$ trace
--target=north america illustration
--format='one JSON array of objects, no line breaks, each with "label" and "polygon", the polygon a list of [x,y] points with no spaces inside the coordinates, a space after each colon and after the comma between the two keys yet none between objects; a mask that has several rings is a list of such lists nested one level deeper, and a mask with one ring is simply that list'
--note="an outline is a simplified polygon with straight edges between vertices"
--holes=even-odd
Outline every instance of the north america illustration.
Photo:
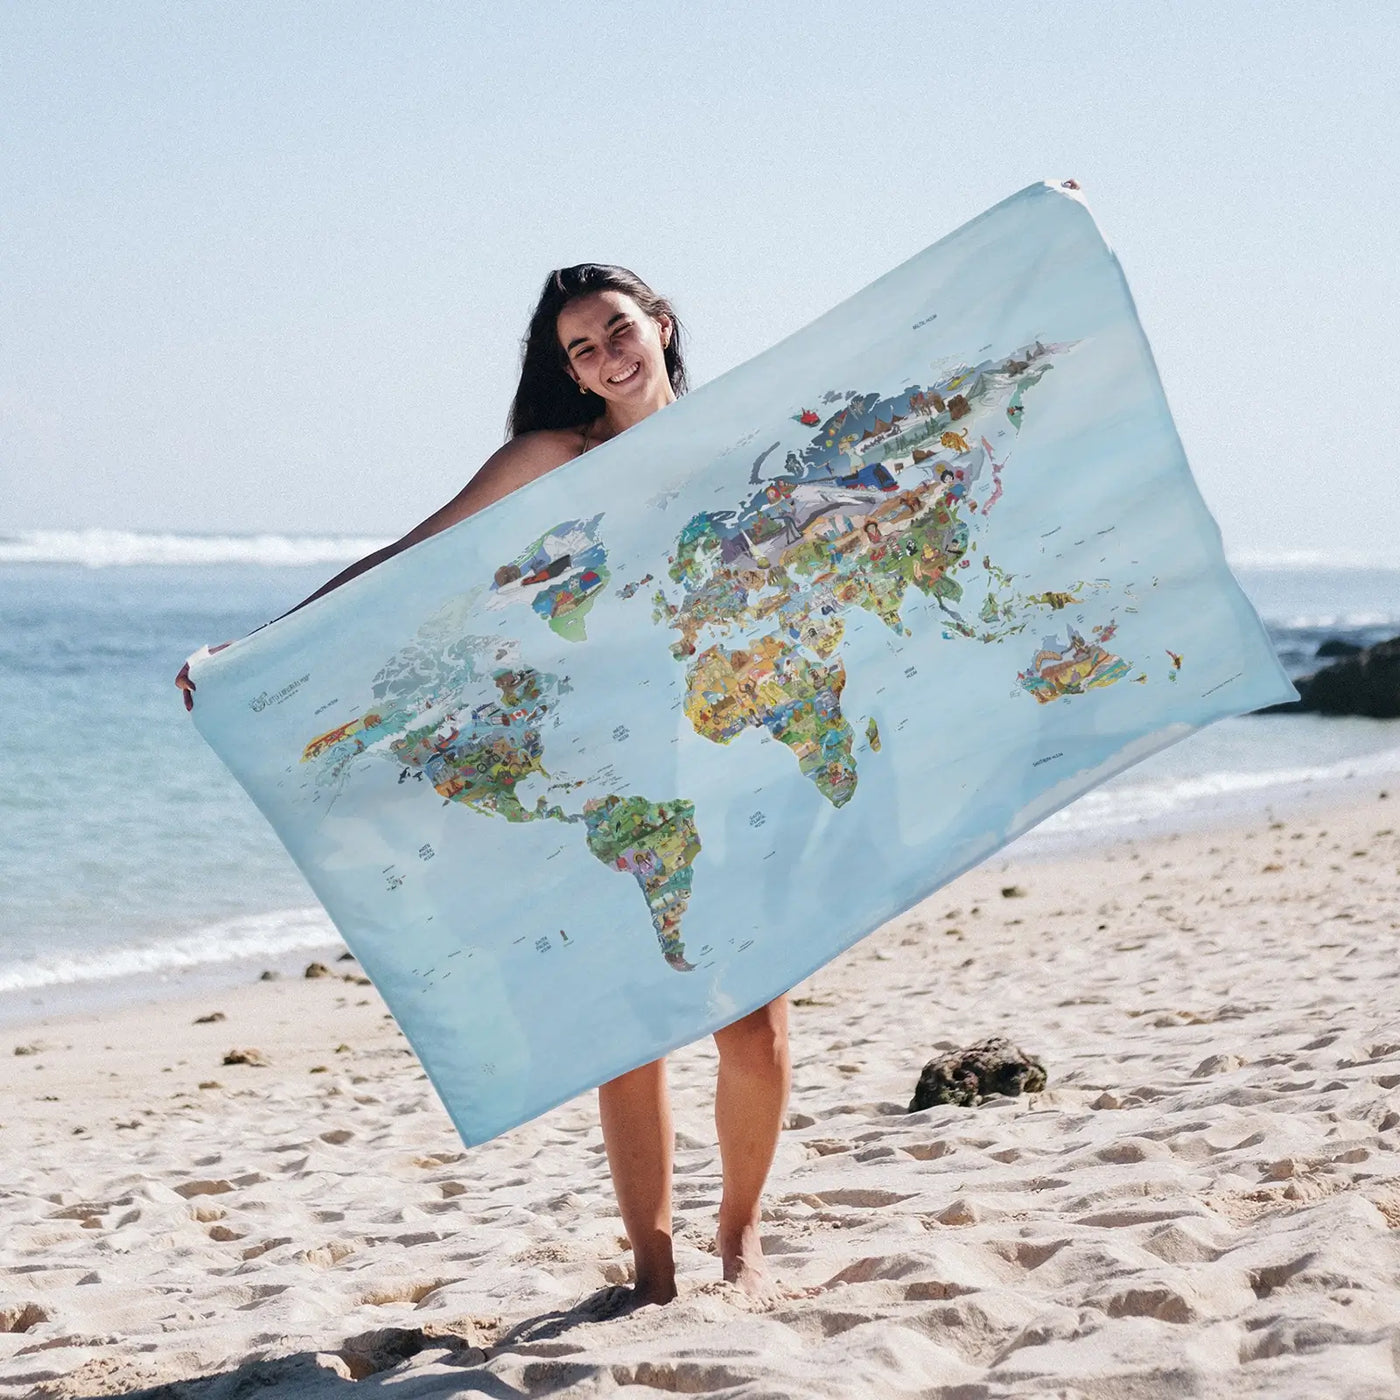
[{"label": "north america illustration", "polygon": [[[682,793],[608,790],[606,777],[570,778],[550,752],[549,737],[573,691],[570,678],[531,666],[529,636],[540,625],[574,646],[586,647],[592,609],[645,607],[682,680],[682,713],[695,736],[721,747],[766,734],[788,750],[800,773],[832,809],[846,808],[859,788],[861,763],[898,762],[898,744],[871,715],[847,716],[843,639],[855,611],[871,614],[896,638],[936,626],[938,642],[1008,645],[1007,686],[1030,701],[1064,704],[1126,679],[1146,683],[1149,671],[1113,651],[1118,610],[1135,611],[1138,581],[1068,578],[1034,589],[996,562],[993,523],[1003,493],[1014,489],[1013,446],[1042,386],[1075,346],[1037,342],[974,365],[955,365],[890,397],[874,392],[826,392],[820,408],[798,407],[791,416],[811,437],[771,468],[779,443],[759,455],[728,508],[693,514],[650,570],[611,592],[605,511],[557,524],[504,558],[491,576],[442,606],[374,676],[360,717],[308,739],[301,757],[318,789],[332,796],[363,771],[361,756],[394,764],[398,777],[479,818],[575,827],[587,853],[617,875],[632,878],[665,962],[678,972],[694,971],[682,934],[707,817]],[[510,635],[477,635],[485,615],[517,610]],[[1173,681],[1182,658],[1169,652]],[[911,594],[932,607],[907,608]]]}]

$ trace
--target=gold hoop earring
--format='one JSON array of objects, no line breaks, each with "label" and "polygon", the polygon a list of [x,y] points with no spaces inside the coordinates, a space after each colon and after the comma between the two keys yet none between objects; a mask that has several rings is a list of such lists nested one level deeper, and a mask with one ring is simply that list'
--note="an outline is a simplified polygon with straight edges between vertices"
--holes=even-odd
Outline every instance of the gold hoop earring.
[{"label": "gold hoop earring", "polygon": [[578,382],[578,388],[581,395],[585,395],[589,392],[585,386],[580,382]]}]

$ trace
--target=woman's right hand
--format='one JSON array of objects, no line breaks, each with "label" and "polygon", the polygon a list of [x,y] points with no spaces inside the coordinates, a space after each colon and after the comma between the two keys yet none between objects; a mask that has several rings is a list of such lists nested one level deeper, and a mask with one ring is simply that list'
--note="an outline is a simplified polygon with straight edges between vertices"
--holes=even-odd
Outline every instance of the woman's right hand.
[{"label": "woman's right hand", "polygon": [[[176,686],[182,692],[184,704],[187,711],[192,711],[194,704],[194,694],[196,686],[189,674],[189,662],[187,661],[181,668],[175,679]],[[231,642],[224,642],[209,648],[210,655],[230,646]]]}]

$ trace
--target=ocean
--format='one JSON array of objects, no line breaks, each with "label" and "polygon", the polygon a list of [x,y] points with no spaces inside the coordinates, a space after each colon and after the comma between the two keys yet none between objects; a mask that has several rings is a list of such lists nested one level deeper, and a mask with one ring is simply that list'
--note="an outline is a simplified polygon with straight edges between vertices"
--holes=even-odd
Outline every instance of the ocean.
[{"label": "ocean", "polygon": [[[262,969],[288,971],[339,941],[301,877],[257,811],[194,732],[172,683],[183,658],[200,645],[242,635],[290,607],[380,540],[317,537],[222,537],[50,531],[0,537],[0,1022],[247,979]],[[1400,722],[1280,716],[1236,719],[1211,727],[1088,794],[1016,843],[1018,855],[1051,854],[1111,837],[1181,827],[1297,801],[1305,794],[1400,788]],[[1313,670],[1318,645],[1332,638],[1366,645],[1400,633],[1400,567],[1340,567],[1304,558],[1251,560],[1236,569],[1291,675]]]}]

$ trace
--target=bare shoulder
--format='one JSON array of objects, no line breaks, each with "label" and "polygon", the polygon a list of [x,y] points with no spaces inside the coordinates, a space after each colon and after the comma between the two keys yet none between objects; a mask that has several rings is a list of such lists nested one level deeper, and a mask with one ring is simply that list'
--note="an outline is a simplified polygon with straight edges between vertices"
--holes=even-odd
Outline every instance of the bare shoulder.
[{"label": "bare shoulder", "polygon": [[483,504],[498,499],[560,466],[579,455],[582,439],[579,429],[545,429],[525,433],[508,441],[489,458],[474,475],[466,489]]},{"label": "bare shoulder", "polygon": [[581,431],[577,428],[562,429],[542,429],[525,433],[507,442],[482,465],[481,473],[503,474],[515,479],[514,484],[522,484],[559,466],[579,455],[582,445]]},{"label": "bare shoulder", "polygon": [[583,443],[579,429],[537,430],[521,435],[506,443],[491,456],[453,499],[421,523],[400,541],[398,547],[407,547],[457,523],[579,455]]},{"label": "bare shoulder", "polygon": [[394,543],[358,562],[311,597],[316,597],[370,567],[457,524],[580,454],[584,444],[580,429],[538,430],[513,438],[494,453],[455,496]]}]

